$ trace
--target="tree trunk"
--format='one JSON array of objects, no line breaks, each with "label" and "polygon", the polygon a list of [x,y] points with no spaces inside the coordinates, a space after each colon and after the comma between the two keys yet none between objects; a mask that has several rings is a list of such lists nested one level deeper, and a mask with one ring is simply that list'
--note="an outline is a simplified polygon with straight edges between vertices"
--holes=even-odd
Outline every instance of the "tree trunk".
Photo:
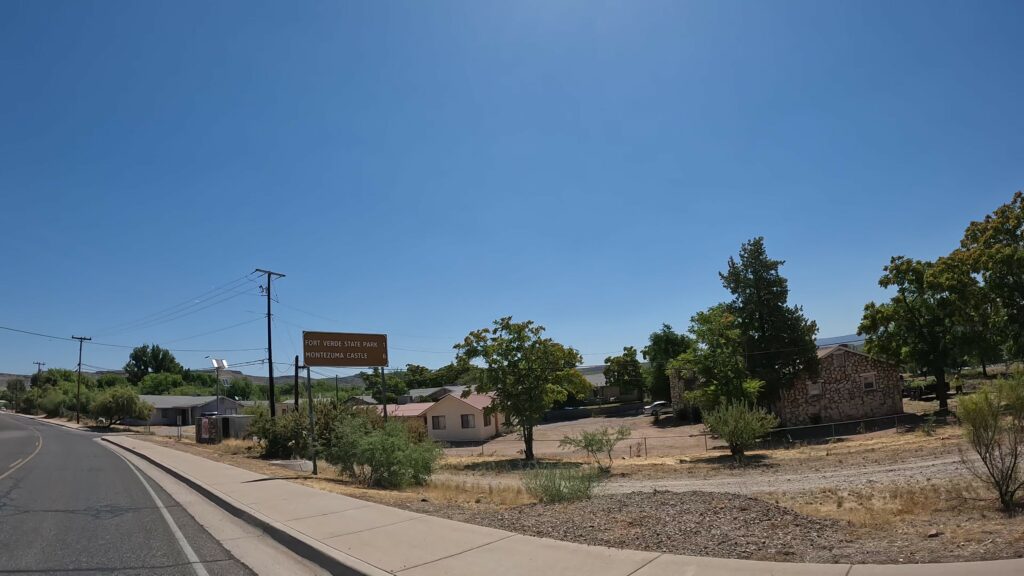
[{"label": "tree trunk", "polygon": [[981,363],[982,365],[983,378],[988,378],[987,368],[987,364],[983,359]]},{"label": "tree trunk", "polygon": [[534,461],[533,440],[533,426],[525,426],[523,434],[524,444],[525,448],[524,455],[525,460],[530,461]]},{"label": "tree trunk", "polygon": [[932,369],[933,374],[936,379],[936,397],[939,402],[939,408],[940,412],[944,412],[948,411],[948,392],[949,388],[945,376],[944,368]]}]

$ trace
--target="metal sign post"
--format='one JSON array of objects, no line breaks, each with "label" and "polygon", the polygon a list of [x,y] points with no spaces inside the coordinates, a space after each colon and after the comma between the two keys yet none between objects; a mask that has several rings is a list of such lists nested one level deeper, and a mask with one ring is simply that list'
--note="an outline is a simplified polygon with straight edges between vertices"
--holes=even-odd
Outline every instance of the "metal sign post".
[{"label": "metal sign post", "polygon": [[308,409],[310,424],[310,443],[312,467],[312,475],[318,475],[317,462],[317,449],[315,429],[315,415],[310,373],[310,366],[305,366],[308,403]]}]

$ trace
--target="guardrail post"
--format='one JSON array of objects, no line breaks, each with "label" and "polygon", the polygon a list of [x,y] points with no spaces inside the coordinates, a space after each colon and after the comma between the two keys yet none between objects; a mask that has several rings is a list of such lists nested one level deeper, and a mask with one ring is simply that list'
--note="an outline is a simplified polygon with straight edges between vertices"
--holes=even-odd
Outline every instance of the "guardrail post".
[{"label": "guardrail post", "polygon": [[644,457],[647,458],[649,457],[647,445],[647,440],[646,436],[643,437],[644,449]]}]

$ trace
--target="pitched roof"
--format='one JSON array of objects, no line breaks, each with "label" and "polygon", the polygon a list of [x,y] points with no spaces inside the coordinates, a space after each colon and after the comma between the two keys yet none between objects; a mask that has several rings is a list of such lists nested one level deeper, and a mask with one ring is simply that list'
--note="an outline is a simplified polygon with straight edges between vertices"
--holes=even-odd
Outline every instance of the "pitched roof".
[{"label": "pitched roof", "polygon": [[452,394],[448,394],[440,399],[437,403],[431,404],[431,406],[436,405],[445,399],[450,397],[465,403],[479,410],[483,410],[489,406],[490,406],[494,399],[492,394],[472,394],[464,398],[458,395]]},{"label": "pitched roof", "polygon": [[[389,416],[400,417],[414,417],[422,415],[423,412],[435,403],[427,403],[391,404],[386,405],[387,413]],[[382,414],[384,406],[378,405],[372,407]]]},{"label": "pitched roof", "polygon": [[881,362],[895,365],[895,363],[879,358],[870,355],[866,353],[852,348],[846,345],[842,344],[838,345],[823,347],[819,347],[817,350],[817,355],[819,359],[822,359],[838,350],[842,350],[846,352],[860,355],[877,362]]},{"label": "pitched roof", "polygon": [[[182,408],[190,408],[203,405],[217,400],[217,396],[181,396],[159,395],[139,395],[140,399],[150,404],[157,409]],[[230,400],[226,397],[223,398]]]}]

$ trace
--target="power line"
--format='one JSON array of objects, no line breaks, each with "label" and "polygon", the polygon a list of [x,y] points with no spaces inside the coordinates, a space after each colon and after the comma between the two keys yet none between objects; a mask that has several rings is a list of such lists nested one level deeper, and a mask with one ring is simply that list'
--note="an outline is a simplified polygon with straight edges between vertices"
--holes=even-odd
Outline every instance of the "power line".
[{"label": "power line", "polygon": [[[18,333],[57,340],[72,341],[74,338],[68,338],[5,326],[0,326],[0,330],[5,330]],[[168,348],[167,350],[173,352],[231,352],[254,351],[264,350],[262,348],[246,348],[224,349],[176,349]],[[97,346],[109,347],[127,349],[133,349],[137,347],[133,345],[116,344],[99,342],[94,341],[90,344]]]},{"label": "power line", "polygon": [[219,292],[235,289],[246,281],[252,281],[250,277],[251,273],[216,287],[179,303],[144,316],[137,319],[112,325],[98,332],[101,335],[109,335],[114,333],[136,328],[165,316],[178,313],[214,297]]},{"label": "power line", "polygon": [[190,336],[167,341],[163,342],[167,344],[188,340],[224,331],[260,320],[262,318],[253,318],[232,325],[217,329]]}]

